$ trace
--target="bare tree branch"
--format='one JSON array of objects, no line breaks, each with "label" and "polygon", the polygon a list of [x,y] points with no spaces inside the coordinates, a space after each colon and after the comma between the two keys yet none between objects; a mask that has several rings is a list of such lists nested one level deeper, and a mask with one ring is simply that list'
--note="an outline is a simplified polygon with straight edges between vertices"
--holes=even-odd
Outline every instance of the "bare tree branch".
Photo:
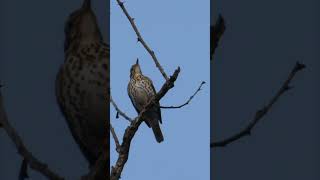
[{"label": "bare tree branch", "polygon": [[225,26],[225,22],[222,16],[220,14],[218,18],[218,19],[215,25],[210,27],[210,45],[211,43],[210,52],[210,60],[213,60],[214,55],[215,51],[218,46],[220,40],[225,31],[226,27]]},{"label": "bare tree branch", "polygon": [[141,34],[138,29],[136,25],[135,26],[134,18],[131,17],[126,9],[124,5],[124,3],[119,0],[117,0],[117,2],[120,7],[126,16],[135,32],[137,36],[138,40],[144,47],[151,56],[154,61],[156,66],[159,70],[166,81],[168,81],[168,77],[165,72],[161,65],[160,64],[154,52],[146,43],[142,37]]},{"label": "bare tree branch", "polygon": [[283,94],[293,88],[289,85],[294,77],[295,77],[296,73],[304,69],[305,65],[298,62],[297,62],[287,79],[276,94],[267,105],[261,109],[257,111],[253,119],[244,129],[237,133],[223,140],[215,142],[212,142],[210,145],[211,148],[222,147],[223,147],[245,136],[251,135],[251,131],[262,118],[270,111],[273,106],[279,99]]},{"label": "bare tree branch", "polygon": [[111,132],[116,145],[116,150],[119,154],[120,150],[120,146],[121,147],[117,136],[113,127],[110,122],[110,130]]},{"label": "bare tree branch", "polygon": [[112,167],[111,172],[111,180],[119,180],[123,169],[128,159],[131,142],[140,125],[143,121],[142,117],[146,111],[147,111],[155,105],[170,89],[174,87],[174,83],[176,80],[180,72],[180,68],[178,68],[170,78],[165,82],[160,90],[147,104],[144,108],[135,119],[135,120],[131,122],[131,125],[127,127],[125,131],[120,149],[119,155],[116,164]]},{"label": "bare tree branch", "polygon": [[9,137],[17,148],[19,154],[24,158],[25,164],[27,164],[33,169],[44,175],[46,177],[51,180],[61,180],[65,179],[63,178],[49,168],[48,165],[42,162],[35,157],[34,157],[30,151],[28,151],[21,138],[16,131],[11,125],[8,120],[7,115],[4,108],[3,102],[3,98],[1,92],[0,93],[0,121],[3,126],[4,129]]},{"label": "bare tree branch", "polygon": [[160,108],[167,109],[174,109],[181,108],[189,104],[191,101],[195,96],[201,89],[201,88],[205,83],[205,81],[202,81],[200,85],[193,95],[191,96],[190,97],[184,104],[177,106],[160,106]]},{"label": "bare tree branch", "polygon": [[113,100],[112,96],[111,95],[110,93],[110,101],[114,107],[117,112],[117,118],[119,113],[122,117],[123,117],[130,122],[131,122],[134,120],[128,116],[122,111],[121,111]]}]

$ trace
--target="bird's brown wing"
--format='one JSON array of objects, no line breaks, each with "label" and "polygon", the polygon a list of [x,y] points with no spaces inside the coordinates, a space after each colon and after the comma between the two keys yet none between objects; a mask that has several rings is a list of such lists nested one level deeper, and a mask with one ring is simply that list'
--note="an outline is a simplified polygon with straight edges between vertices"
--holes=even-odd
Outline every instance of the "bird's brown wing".
[{"label": "bird's brown wing", "polygon": [[[146,80],[150,85],[152,89],[152,93],[150,93],[150,97],[151,95],[152,97],[156,95],[157,93],[154,86],[153,87],[153,83],[151,79],[145,76]],[[160,107],[160,103],[158,101],[157,104],[158,107],[153,108],[155,109],[158,116],[158,119],[161,124],[162,124],[162,120]]]}]

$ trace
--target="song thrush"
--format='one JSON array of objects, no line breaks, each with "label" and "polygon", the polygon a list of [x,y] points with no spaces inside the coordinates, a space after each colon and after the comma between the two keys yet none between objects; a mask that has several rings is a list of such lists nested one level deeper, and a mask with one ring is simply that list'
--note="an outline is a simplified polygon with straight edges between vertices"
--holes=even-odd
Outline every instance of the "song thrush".
[{"label": "song thrush", "polygon": [[[132,65],[130,72],[130,80],[127,88],[128,94],[130,98],[133,105],[138,113],[139,113],[143,110],[144,106],[148,103],[150,99],[156,95],[156,92],[152,82],[149,78],[143,75],[138,61],[137,59],[136,64]],[[159,122],[162,123],[160,107],[159,102],[158,103],[147,111],[143,117],[144,121],[145,121],[149,128],[151,127],[158,143],[162,142],[164,139],[161,131]]]},{"label": "song thrush", "polygon": [[[81,8],[75,11],[70,15],[65,27],[65,60],[57,76],[56,83],[56,94],[58,102],[66,120],[73,137],[91,166],[95,163],[108,141],[109,131],[107,130],[109,126],[109,46],[103,42],[102,36],[98,27],[96,17],[92,9],[90,0],[85,0]],[[108,174],[106,170],[105,174]]]}]

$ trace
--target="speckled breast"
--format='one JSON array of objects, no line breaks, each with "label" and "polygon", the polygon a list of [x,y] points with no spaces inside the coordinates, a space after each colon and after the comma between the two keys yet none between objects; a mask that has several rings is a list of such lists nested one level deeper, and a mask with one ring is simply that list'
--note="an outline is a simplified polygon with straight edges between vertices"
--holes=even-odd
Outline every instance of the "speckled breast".
[{"label": "speckled breast", "polygon": [[102,43],[92,43],[81,47],[75,52],[67,52],[65,62],[61,68],[57,80],[57,98],[62,110],[66,117],[70,129],[74,137],[83,150],[87,151],[88,156],[98,156],[101,149],[102,142],[106,135],[106,125],[109,112],[109,101],[108,97],[109,85],[109,47]]}]

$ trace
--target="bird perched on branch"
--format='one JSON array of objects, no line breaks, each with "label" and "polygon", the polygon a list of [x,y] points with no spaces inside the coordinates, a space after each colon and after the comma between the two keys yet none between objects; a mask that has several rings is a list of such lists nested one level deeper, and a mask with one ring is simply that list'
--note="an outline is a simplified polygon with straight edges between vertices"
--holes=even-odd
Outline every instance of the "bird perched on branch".
[{"label": "bird perched on branch", "polygon": [[[130,98],[133,105],[138,113],[140,113],[150,100],[150,99],[156,95],[156,92],[152,82],[149,78],[143,75],[140,67],[138,59],[137,58],[136,64],[132,65],[130,72],[130,80],[127,88],[128,94]],[[163,135],[161,131],[159,122],[162,123],[160,107],[160,105],[158,101],[154,106],[147,111],[143,117],[143,119],[149,127],[151,127],[158,143],[162,142],[164,140]]]},{"label": "bird perched on branch", "polygon": [[101,153],[109,150],[105,149],[109,141],[109,133],[108,129],[109,125],[109,46],[103,42],[103,39],[98,26],[95,14],[91,8],[91,0],[84,0],[82,7],[71,14],[65,26],[65,60],[57,76],[56,83],[56,94],[58,102],[66,120],[73,137],[80,148],[83,154],[88,161],[91,167],[95,164]]}]

